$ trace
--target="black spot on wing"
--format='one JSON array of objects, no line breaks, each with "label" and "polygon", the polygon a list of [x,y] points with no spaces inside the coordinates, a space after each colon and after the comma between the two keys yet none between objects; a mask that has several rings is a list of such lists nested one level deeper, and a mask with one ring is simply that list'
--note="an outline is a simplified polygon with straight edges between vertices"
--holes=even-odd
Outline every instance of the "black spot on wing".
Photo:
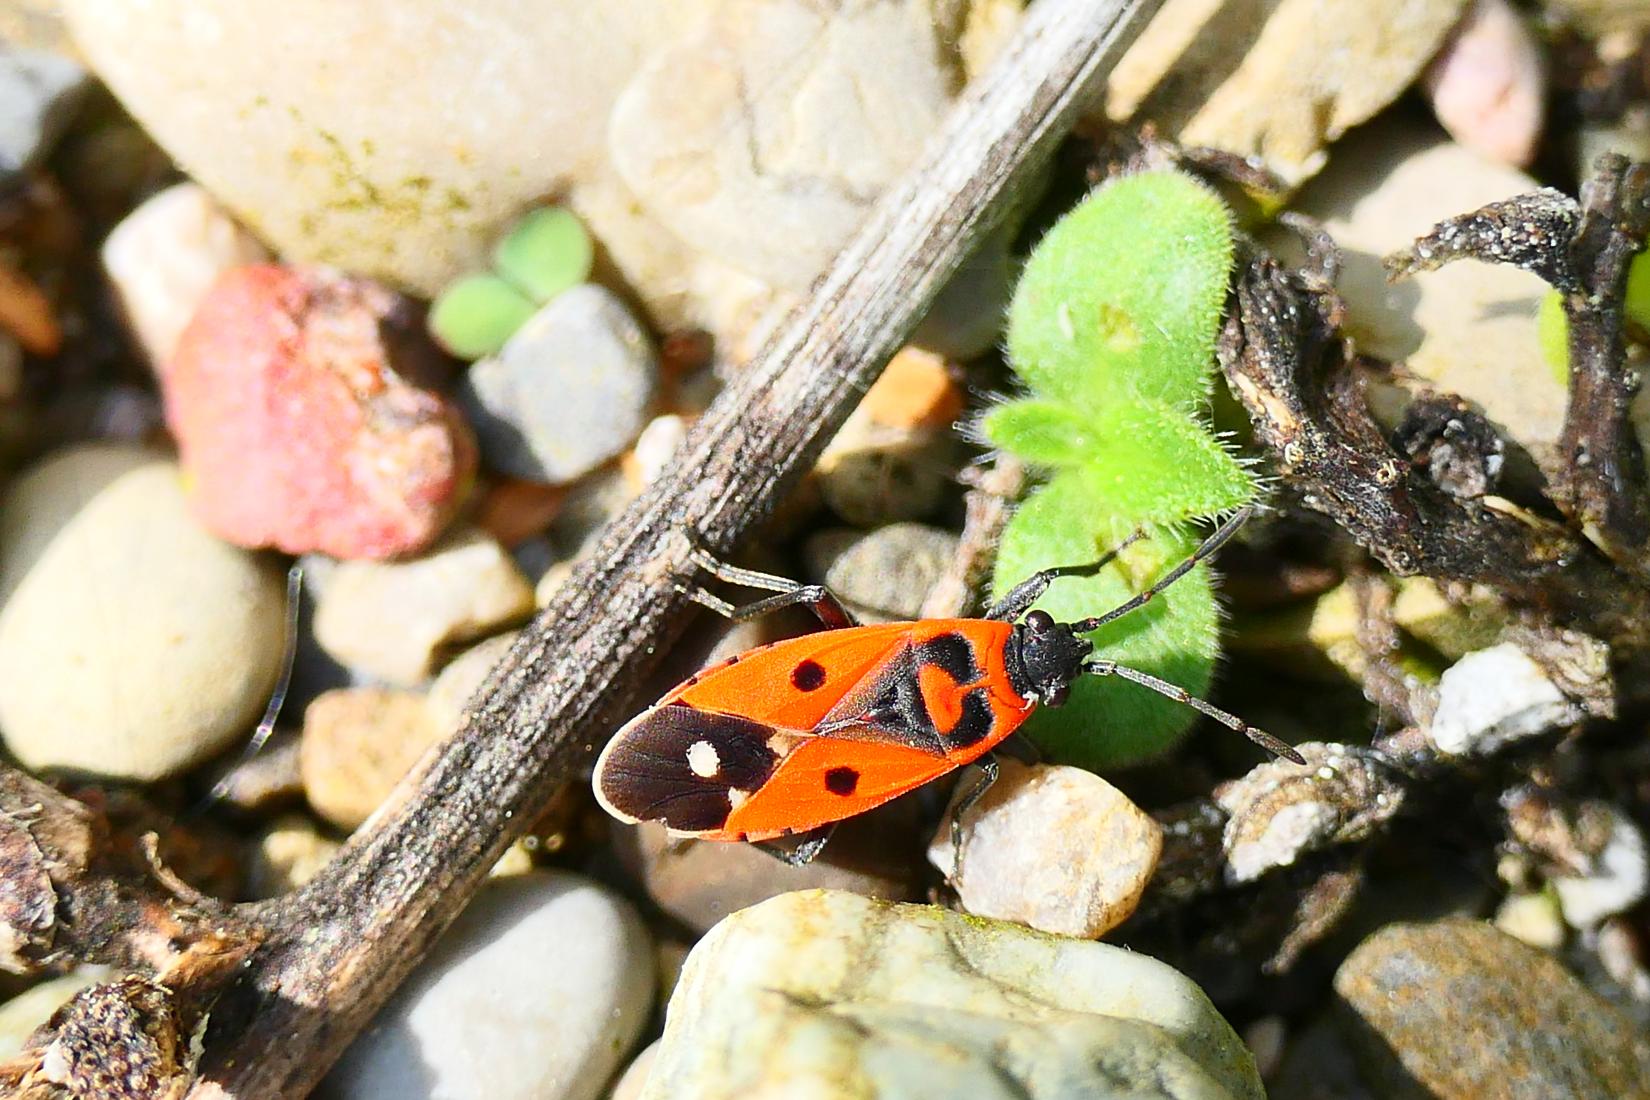
[{"label": "black spot on wing", "polygon": [[938,666],[958,685],[972,684],[980,679],[983,673],[976,660],[973,646],[964,635],[952,632],[938,635],[920,644],[917,648],[917,658],[920,663]]},{"label": "black spot on wing", "polygon": [[826,678],[826,671],[820,663],[812,659],[804,659],[791,672],[791,683],[799,690],[809,692],[816,690],[825,684]]},{"label": "black spot on wing", "polygon": [[[743,718],[703,711],[675,702],[658,708],[626,731],[622,740],[606,756],[598,781],[603,798],[621,813],[639,820],[662,822],[668,827],[690,833],[721,828],[731,811],[728,790],[753,791],[770,778],[779,758],[767,745],[773,727]],[[688,752],[697,742],[707,742],[715,749],[718,766],[714,777],[698,776],[688,764]]]},{"label": "black spot on wing", "polygon": [[827,790],[834,794],[845,797],[852,795],[856,790],[861,775],[856,769],[846,766],[838,766],[828,770],[825,775],[825,785]]},{"label": "black spot on wing", "polygon": [[951,748],[964,748],[977,743],[991,733],[995,724],[995,718],[989,704],[987,689],[982,687],[970,692],[963,698],[960,717],[952,729],[944,735]]}]

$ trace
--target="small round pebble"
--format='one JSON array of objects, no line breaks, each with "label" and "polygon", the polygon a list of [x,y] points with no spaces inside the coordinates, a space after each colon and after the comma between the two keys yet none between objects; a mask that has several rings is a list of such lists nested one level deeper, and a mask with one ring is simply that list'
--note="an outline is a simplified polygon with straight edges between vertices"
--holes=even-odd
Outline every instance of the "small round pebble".
[{"label": "small round pebble", "polygon": [[279,675],[284,631],[284,592],[277,573],[259,559],[213,538],[190,516],[177,466],[137,448],[96,445],[59,451],[13,483],[0,514],[0,731],[17,760],[29,769],[59,769],[126,780],[151,781],[186,770],[249,733]]},{"label": "small round pebble", "polygon": [[100,257],[133,329],[154,367],[162,372],[170,363],[179,339],[211,286],[227,271],[267,259],[267,251],[198,184],[186,181],[163,190],[134,209],[106,236]]},{"label": "small round pebble", "polygon": [[339,842],[325,835],[313,820],[302,814],[288,814],[276,819],[256,837],[251,846],[247,863],[247,891],[252,900],[272,898],[302,886],[315,876],[333,857],[341,846]]},{"label": "small round pebble", "polygon": [[324,692],[306,708],[300,750],[300,768],[307,797],[317,814],[346,831],[356,828],[372,813],[429,747],[444,735],[430,715],[421,693],[373,688],[345,688]]},{"label": "small round pebble", "polygon": [[[1163,843],[1161,826],[1125,796],[1098,775],[1074,767],[1021,764],[1004,759],[999,779],[962,818],[960,863],[957,867],[948,814],[930,844],[928,859],[947,876],[968,913],[1021,922],[1041,931],[1090,938],[1101,936],[1128,918],[1137,906],[1156,867]],[[972,770],[960,777],[959,796],[979,778]]]},{"label": "small round pebble", "polygon": [[609,1100],[639,1100],[646,1085],[657,1053],[658,1040],[644,1048],[631,1062],[624,1071],[612,1089]]},{"label": "small round pebble", "polygon": [[895,355],[881,376],[821,455],[814,472],[826,505],[847,522],[865,527],[924,518],[936,508],[953,473],[951,424],[963,413],[963,394],[944,358],[910,347]]},{"label": "small round pebble", "polygon": [[1526,17],[1507,0],[1473,0],[1453,34],[1425,73],[1423,84],[1440,123],[1463,145],[1510,165],[1525,166],[1533,159],[1541,135],[1547,90],[1545,66],[1540,47]]},{"label": "small round pebble", "polygon": [[435,678],[426,697],[426,704],[439,728],[446,732],[456,731],[460,724],[464,708],[493,669],[509,650],[519,635],[519,631],[507,631],[468,648],[451,661]]},{"label": "small round pebble", "polygon": [[647,1023],[654,992],[653,949],[638,917],[627,903],[583,877],[565,872],[535,872],[490,880],[368,1030],[350,1048],[322,1087],[335,1100],[592,1100],[601,1095]]},{"label": "small round pebble", "polygon": [[423,556],[392,562],[343,562],[332,572],[319,598],[315,618],[315,636],[324,650],[349,668],[395,684],[418,685],[432,674],[444,647],[487,635],[529,615],[533,607],[533,589],[509,555],[495,540],[473,528],[455,532]]},{"label": "small round pebble", "polygon": [[914,860],[887,845],[887,837],[911,830],[909,807],[897,807],[845,822],[837,829],[823,853],[804,867],[793,867],[749,844],[669,838],[662,826],[648,824],[626,830],[618,845],[622,859],[636,867],[649,897],[663,911],[693,931],[704,932],[735,911],[790,891],[814,888],[842,890],[863,896],[893,900],[911,900],[917,896]]},{"label": "small round pebble", "polygon": [[615,294],[587,283],[560,294],[518,329],[496,356],[475,363],[466,374],[460,393],[480,440],[483,458],[488,468],[507,475],[554,484],[572,482],[622,452],[634,440],[646,422],[657,384],[657,357],[643,329]]},{"label": "small round pebble", "polygon": [[212,287],[181,338],[163,379],[169,419],[192,483],[192,504],[209,529],[240,546],[277,548],[296,555],[316,550],[343,558],[383,558],[415,552],[434,541],[459,507],[475,473],[475,446],[461,414],[443,396],[413,381],[435,370],[439,354],[421,335],[411,303],[376,283],[317,267],[254,265],[229,271]]},{"label": "small round pebble", "polygon": [[1439,701],[1427,734],[1438,750],[1452,755],[1490,754],[1511,743],[1580,719],[1582,710],[1565,696],[1540,666],[1513,643],[1507,642],[1467,654],[1443,673],[1439,685]]},{"label": "small round pebble", "polygon": [[633,490],[637,492],[657,479],[668,467],[676,451],[687,435],[688,423],[684,417],[672,413],[652,419],[639,435],[632,450],[626,455],[622,467],[628,483]]},{"label": "small round pebble", "polygon": [[1603,844],[1583,873],[1553,876],[1550,880],[1566,921],[1574,928],[1592,929],[1607,918],[1631,909],[1645,896],[1650,869],[1644,835],[1639,826],[1619,809],[1609,803],[1597,802],[1596,807],[1607,832]]},{"label": "small round pebble", "polygon": [[885,622],[919,618],[924,600],[957,551],[958,536],[950,531],[914,523],[895,523],[868,533],[841,529],[823,531],[806,541],[804,553],[810,576],[830,587],[863,622]]}]

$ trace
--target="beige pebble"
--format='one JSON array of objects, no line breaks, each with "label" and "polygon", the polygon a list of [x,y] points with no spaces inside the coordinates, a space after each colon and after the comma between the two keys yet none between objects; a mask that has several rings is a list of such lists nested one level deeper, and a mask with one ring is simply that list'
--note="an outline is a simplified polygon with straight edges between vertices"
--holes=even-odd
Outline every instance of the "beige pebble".
[{"label": "beige pebble", "polygon": [[[1153,873],[1162,848],[1162,831],[1157,822],[1101,777],[1073,767],[1021,764],[1003,759],[1000,778],[963,818],[959,866],[955,866],[949,815],[929,846],[929,861],[949,877],[968,913],[1018,922],[1043,931],[1094,939],[1118,925],[1135,910]],[[959,793],[973,785],[977,774],[968,771],[959,779]]]},{"label": "beige pebble", "polygon": [[518,637],[519,631],[510,631],[485,640],[467,649],[447,665],[437,676],[430,687],[426,702],[437,725],[446,733],[457,731],[465,706]]},{"label": "beige pebble", "polygon": [[101,259],[133,329],[157,372],[164,372],[180,336],[204,296],[221,274],[235,267],[266,261],[269,252],[198,184],[187,182],[170,187],[143,202],[110,231],[101,249]]},{"label": "beige pebble", "polygon": [[399,561],[345,561],[333,570],[319,599],[315,619],[315,635],[322,648],[344,665],[398,685],[415,685],[430,676],[444,646],[484,636],[527,616],[533,607],[532,587],[498,542],[474,528],[454,533],[424,555]]},{"label": "beige pebble", "polygon": [[300,765],[306,794],[312,807],[327,820],[345,830],[355,829],[372,813],[425,751],[443,736],[420,693],[376,688],[343,688],[322,693],[306,709],[300,752]]},{"label": "beige pebble", "polygon": [[248,890],[253,900],[273,898],[302,886],[313,878],[333,857],[341,846],[339,842],[325,835],[312,819],[302,814],[287,814],[277,819],[254,840],[248,855]]}]

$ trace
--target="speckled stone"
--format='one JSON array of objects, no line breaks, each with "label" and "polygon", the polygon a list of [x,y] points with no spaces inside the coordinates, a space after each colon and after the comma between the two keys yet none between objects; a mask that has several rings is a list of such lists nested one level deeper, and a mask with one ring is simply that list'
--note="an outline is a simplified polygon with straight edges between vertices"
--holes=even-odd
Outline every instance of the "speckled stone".
[{"label": "speckled stone", "polygon": [[1642,1100],[1650,1095],[1650,1045],[1627,1019],[1588,990],[1554,959],[1481,921],[1453,919],[1427,924],[1390,924],[1365,940],[1340,966],[1334,984],[1348,1011],[1361,1060],[1383,1096],[1422,1095],[1447,1100],[1477,1100],[1549,1097],[1576,1100]]}]

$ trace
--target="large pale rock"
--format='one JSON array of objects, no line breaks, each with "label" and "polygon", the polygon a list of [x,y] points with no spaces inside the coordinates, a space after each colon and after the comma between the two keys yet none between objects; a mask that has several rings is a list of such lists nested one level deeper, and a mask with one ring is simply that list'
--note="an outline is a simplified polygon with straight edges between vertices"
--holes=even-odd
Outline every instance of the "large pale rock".
[{"label": "large pale rock", "polygon": [[145,782],[181,772],[249,732],[278,675],[282,653],[283,589],[276,573],[256,557],[209,536],[190,516],[176,465],[136,448],[88,446],[57,453],[12,484],[0,515],[0,727],[14,756],[29,768],[58,768]]},{"label": "large pale rock", "polygon": [[504,0],[478,5],[465,0],[367,0],[341,5],[324,0],[248,4],[237,0],[70,0],[64,5],[76,40],[95,69],[151,133],[186,169],[289,258],[329,262],[431,293],[458,270],[475,265],[503,222],[602,160],[607,117],[614,100],[650,49],[701,17],[702,7],[663,0]]},{"label": "large pale rock", "polygon": [[1134,1100],[1260,1100],[1264,1095],[1249,1052],[1194,984],[1159,961],[1106,945],[1052,937],[931,907],[877,903],[844,892],[810,891],[784,895],[728,917],[693,948],[674,996],[643,1100],[791,1097],[831,1100],[877,1096],[923,1100],[958,1097],[982,1100],[1127,1097]]},{"label": "large pale rock", "polygon": [[336,1100],[596,1100],[647,1022],[654,994],[654,956],[645,931],[629,904],[581,876],[563,872],[537,872],[492,879],[363,1035],[348,1051],[318,1093]]},{"label": "large pale rock", "polygon": [[1566,393],[1543,359],[1536,333],[1536,310],[1547,286],[1536,276],[1510,267],[1463,261],[1390,284],[1380,263],[1383,256],[1407,246],[1442,220],[1536,188],[1527,175],[1401,121],[1366,128],[1339,148],[1330,168],[1300,195],[1299,209],[1321,220],[1344,252],[1345,268],[1337,284],[1349,307],[1345,328],[1363,352],[1405,365],[1408,371],[1479,406],[1494,423],[1533,452],[1551,446],[1561,430]]},{"label": "large pale rock", "polygon": [[427,293],[477,262],[508,221],[547,194],[561,194],[589,225],[615,267],[663,325],[704,324],[728,347],[748,350],[784,308],[785,294],[806,287],[855,227],[877,194],[915,158],[953,94],[1011,31],[1021,0],[867,0],[819,5],[796,0],[615,0],[595,5],[583,0],[364,0],[341,7],[323,0],[249,4],[226,0],[66,0],[71,29],[95,70],[179,163],[289,259],[327,262]]},{"label": "large pale rock", "polygon": [[621,176],[641,201],[683,241],[777,287],[803,291],[858,225],[877,194],[903,170],[942,117],[960,73],[946,60],[930,2],[903,0],[824,6],[793,0],[727,0],[697,31],[658,51],[644,65],[615,105],[608,149]]},{"label": "large pale rock", "polygon": [[1256,155],[1287,180],[1296,183],[1323,167],[1325,146],[1390,103],[1414,81],[1464,11],[1462,0],[1168,0],[1116,68],[1108,81],[1105,112],[1114,121],[1156,121],[1166,134],[1190,145],[1209,145],[1244,155]]}]

